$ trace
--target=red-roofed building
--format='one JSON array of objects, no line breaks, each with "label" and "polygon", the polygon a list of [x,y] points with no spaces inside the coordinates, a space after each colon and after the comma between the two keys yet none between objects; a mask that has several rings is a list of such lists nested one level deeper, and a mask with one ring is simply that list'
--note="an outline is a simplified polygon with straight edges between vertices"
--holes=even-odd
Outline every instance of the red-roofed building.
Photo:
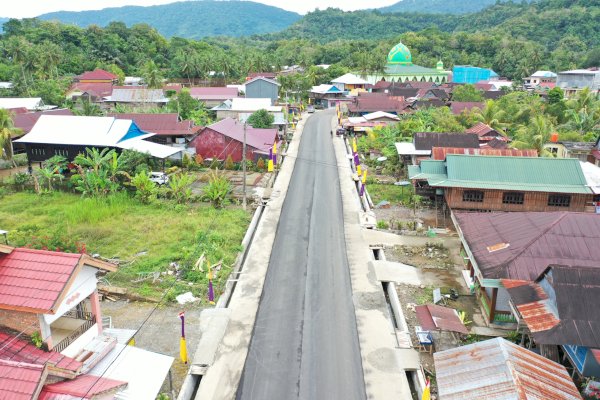
[{"label": "red-roofed building", "polygon": [[355,97],[352,102],[348,104],[348,111],[350,116],[356,117],[379,111],[394,114],[402,114],[412,103],[407,102],[401,97],[390,96],[384,93],[360,93],[359,96]]},{"label": "red-roofed building", "polygon": [[88,71],[74,78],[74,82],[89,83],[101,83],[101,82],[114,84],[118,84],[118,76],[102,69],[98,68],[92,71]]},{"label": "red-roofed building", "polygon": [[113,82],[74,82],[67,91],[65,97],[69,100],[76,101],[80,99],[95,103],[99,103],[111,95],[113,88]]},{"label": "red-roofed building", "polygon": [[[205,158],[225,160],[230,154],[234,162],[242,161],[243,147],[244,124],[241,123],[231,118],[227,118],[223,120],[206,127],[191,141],[190,146],[194,146],[197,154]],[[246,131],[246,139],[247,147],[246,158],[253,161],[266,157],[276,141],[277,141],[278,133],[277,129],[257,129],[248,125]]]},{"label": "red-roofed building", "polygon": [[193,125],[193,121],[189,120],[180,121],[177,113],[152,114],[138,113],[128,113],[124,114],[109,114],[107,115],[119,119],[133,120],[142,131],[156,134],[148,140],[158,143],[169,145],[185,146],[203,127]]},{"label": "red-roofed building", "polygon": [[193,98],[203,102],[207,107],[212,107],[217,106],[224,102],[224,101],[239,97],[238,90],[237,88],[223,87],[190,87],[190,94]]},{"label": "red-roofed building", "polygon": [[93,337],[102,331],[101,314],[97,289],[97,280],[96,275],[99,270],[110,271],[117,270],[114,265],[94,259],[86,254],[77,254],[1,246],[0,251],[0,324],[12,329],[30,334],[39,331],[48,348],[62,351],[73,344],[77,338],[89,332]]},{"label": "red-roofed building", "polygon": [[0,399],[13,400],[26,400],[37,399],[42,389],[48,373],[47,368],[43,365],[37,365],[0,360]]},{"label": "red-roofed building", "polygon": [[127,387],[127,382],[90,375],[83,375],[72,380],[68,380],[56,383],[48,384],[44,386],[38,400],[64,400],[67,398],[75,398],[83,400],[103,398],[110,399],[119,391]]},{"label": "red-roofed building", "polygon": [[480,122],[465,131],[465,133],[473,133],[477,134],[479,138],[480,144],[484,144],[495,139],[507,142],[509,140],[502,134],[488,125],[482,122]]}]

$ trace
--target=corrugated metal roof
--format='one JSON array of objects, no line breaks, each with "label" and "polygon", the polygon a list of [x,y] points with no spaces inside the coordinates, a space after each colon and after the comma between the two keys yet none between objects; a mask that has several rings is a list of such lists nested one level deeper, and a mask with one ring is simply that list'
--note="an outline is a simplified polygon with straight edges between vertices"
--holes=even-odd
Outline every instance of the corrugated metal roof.
[{"label": "corrugated metal roof", "polygon": [[478,122],[477,124],[470,128],[466,130],[465,129],[465,133],[474,133],[478,135],[479,136],[483,136],[490,133],[498,134],[499,133],[488,125],[482,122]]},{"label": "corrugated metal roof", "polygon": [[133,86],[131,87],[117,87],[113,88],[109,101],[113,102],[134,103],[166,103],[170,100],[165,97],[164,93],[162,89],[156,89],[142,88]]},{"label": "corrugated metal roof", "polygon": [[[258,129],[248,125],[246,129],[246,142],[248,146],[264,151],[268,151],[276,140],[277,134],[277,129],[273,128],[269,129]],[[231,118],[227,118],[206,127],[205,129],[209,129],[219,133],[240,142],[243,142],[244,128],[244,124],[240,123],[236,120]],[[199,133],[198,137],[200,141],[204,130]]]},{"label": "corrugated metal roof", "polygon": [[538,155],[537,150],[533,149],[527,149],[523,150],[511,149],[481,148],[470,148],[448,147],[433,147],[431,154],[433,160],[444,160],[448,154],[480,155],[491,156],[525,157],[537,157]]},{"label": "corrugated metal roof", "polygon": [[[531,282],[520,286],[511,286],[511,282],[503,280],[503,284],[507,289],[513,302],[527,324],[536,342],[540,344],[569,345],[575,345],[596,348],[600,348],[600,267],[565,266],[553,265],[535,282]],[[552,298],[547,294],[540,282],[553,286],[554,294]]]},{"label": "corrugated metal roof", "polygon": [[[542,274],[549,265],[575,265],[600,268],[600,214],[569,212],[501,212],[481,213],[455,212],[454,215],[463,238],[471,251],[479,269],[485,279],[512,279],[534,281]],[[509,243],[509,247],[492,252],[487,248],[500,243]]]},{"label": "corrugated metal roof", "polygon": [[510,190],[537,191],[555,193],[579,193],[583,194],[592,193],[587,186],[587,182],[577,159],[565,159],[545,158],[486,156],[449,154],[446,157],[447,178],[430,180],[429,185],[434,186]]},{"label": "corrugated metal roof", "polygon": [[450,147],[473,148],[479,148],[479,139],[476,134],[439,132],[416,132],[413,137],[413,141],[417,150],[430,150],[434,147]]},{"label": "corrugated metal roof", "polygon": [[582,398],[564,366],[547,359],[531,351],[518,346],[502,338],[496,338],[448,350],[434,353],[439,400],[514,400],[573,400]]},{"label": "corrugated metal roof", "polygon": [[238,96],[238,88],[222,87],[191,87],[190,90],[190,94],[193,98],[201,100],[223,100],[237,98]]},{"label": "corrugated metal roof", "polygon": [[39,365],[50,364],[57,369],[64,371],[73,375],[78,375],[84,365],[80,362],[56,352],[52,351],[44,351],[36,347],[32,344],[0,330],[0,360]]},{"label": "corrugated metal roof", "polygon": [[470,111],[474,108],[479,108],[477,109],[483,110],[485,106],[485,103],[479,102],[461,102],[453,101],[451,102],[450,103],[450,108],[453,114],[457,115],[462,113],[462,112],[466,110]]},{"label": "corrugated metal roof", "polygon": [[331,81],[333,83],[337,83],[355,85],[364,85],[370,83],[356,75],[351,73],[347,73]]},{"label": "corrugated metal roof", "polygon": [[29,133],[35,124],[42,115],[65,115],[72,116],[73,114],[70,109],[57,109],[55,110],[51,110],[32,112],[28,112],[16,114],[13,118],[15,127],[20,128],[23,132],[25,134]]},{"label": "corrugated metal roof", "polygon": [[0,98],[0,108],[4,109],[21,108],[25,108],[28,110],[35,110],[39,109],[43,107],[43,103],[41,97],[29,98],[9,98],[3,97],[5,98]]},{"label": "corrugated metal roof", "polygon": [[427,331],[438,330],[442,330],[468,334],[469,332],[465,326],[461,321],[455,309],[445,307],[437,305],[423,305],[415,307],[415,309],[417,318],[422,328]]},{"label": "corrugated metal roof", "polygon": [[13,400],[30,400],[36,397],[40,390],[44,380],[46,371],[44,365],[36,365],[0,360],[0,399]]},{"label": "corrugated metal roof", "polygon": [[193,121],[189,120],[179,121],[179,117],[177,113],[163,113],[157,114],[135,113],[126,113],[122,114],[112,113],[107,115],[119,119],[124,119],[133,120],[140,129],[146,132],[167,136],[174,135],[192,135],[198,132],[202,128],[193,125]]},{"label": "corrugated metal roof", "polygon": [[99,68],[92,71],[88,71],[76,77],[77,79],[82,80],[114,80],[118,79],[118,76],[102,69],[99,69]]}]

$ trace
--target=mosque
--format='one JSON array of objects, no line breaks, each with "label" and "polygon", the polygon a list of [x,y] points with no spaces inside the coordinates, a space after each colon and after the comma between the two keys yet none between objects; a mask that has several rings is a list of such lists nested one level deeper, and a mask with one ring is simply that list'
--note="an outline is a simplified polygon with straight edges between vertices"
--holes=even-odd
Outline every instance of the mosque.
[{"label": "mosque", "polygon": [[448,82],[452,71],[446,71],[441,60],[437,62],[436,69],[419,66],[412,63],[412,56],[410,50],[402,43],[398,43],[390,51],[387,57],[387,63],[384,72],[379,74],[367,75],[366,80],[372,84],[382,80],[396,82],[414,81],[442,83]]}]

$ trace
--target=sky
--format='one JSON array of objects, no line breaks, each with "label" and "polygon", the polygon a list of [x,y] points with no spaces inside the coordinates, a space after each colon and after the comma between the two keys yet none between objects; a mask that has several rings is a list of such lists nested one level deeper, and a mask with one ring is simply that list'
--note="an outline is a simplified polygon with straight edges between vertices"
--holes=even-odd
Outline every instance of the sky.
[{"label": "sky", "polygon": [[[56,11],[72,11],[95,10],[110,7],[118,7],[128,5],[136,5],[145,6],[163,4],[174,2],[173,0],[20,0],[16,1],[11,1],[8,5],[4,5],[0,11],[0,17],[22,18],[33,17],[46,13]],[[317,8],[324,9],[328,7],[334,7],[346,10],[353,10],[367,8],[378,8],[396,3],[399,0],[253,0],[261,3],[274,6],[303,14]]]}]

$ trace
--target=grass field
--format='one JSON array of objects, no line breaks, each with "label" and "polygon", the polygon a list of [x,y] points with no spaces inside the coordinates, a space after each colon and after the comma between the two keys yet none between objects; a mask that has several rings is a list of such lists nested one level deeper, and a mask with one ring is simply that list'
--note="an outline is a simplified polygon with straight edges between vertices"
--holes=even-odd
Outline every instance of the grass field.
[{"label": "grass field", "polygon": [[45,246],[52,250],[58,247],[65,249],[73,248],[75,242],[84,243],[87,254],[98,254],[104,257],[135,261],[119,268],[117,272],[108,275],[107,279],[112,285],[128,287],[138,294],[151,297],[161,296],[165,288],[172,286],[175,278],[171,275],[161,276],[160,281],[153,283],[152,279],[135,283],[144,273],[168,270],[170,263],[175,262],[182,266],[184,280],[177,282],[169,297],[188,290],[205,299],[207,282],[205,274],[190,268],[203,252],[213,264],[222,259],[225,265],[214,281],[217,294],[220,292],[238,252],[250,218],[243,210],[236,208],[216,210],[206,204],[184,206],[163,202],[153,205],[143,205],[123,192],[107,198],[82,198],[78,195],[57,192],[44,196],[22,192],[8,195],[0,199],[0,229],[9,231],[8,239],[11,245],[37,247]]},{"label": "grass field", "polygon": [[398,186],[387,184],[372,183],[367,185],[367,189],[372,200],[375,205],[384,200],[388,201],[392,205],[408,204],[408,201],[413,192],[412,184],[403,188]]}]

